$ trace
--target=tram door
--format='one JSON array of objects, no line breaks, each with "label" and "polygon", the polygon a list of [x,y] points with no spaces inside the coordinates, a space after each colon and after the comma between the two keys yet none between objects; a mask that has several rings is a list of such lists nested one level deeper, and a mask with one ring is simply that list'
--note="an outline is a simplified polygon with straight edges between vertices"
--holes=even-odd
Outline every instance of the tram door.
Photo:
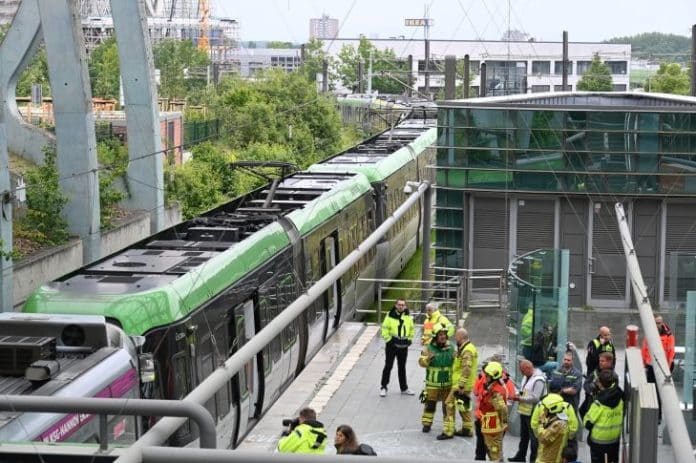
[{"label": "tram door", "polygon": [[[336,280],[328,290],[323,294],[323,303],[327,317],[325,322],[324,335],[323,339],[326,340],[327,336],[335,330],[340,319],[340,280]],[[320,253],[322,276],[326,275],[330,271],[335,267],[338,261],[338,242],[336,234],[332,235],[322,239]]]},{"label": "tram door", "polygon": [[[256,356],[249,361],[239,373],[240,401],[239,411],[240,417],[239,422],[240,426],[238,434],[243,435],[246,431],[250,421],[256,417],[257,403],[259,403],[260,385],[258,368]],[[237,351],[255,335],[254,324],[254,304],[253,300],[249,300],[235,309],[235,317],[237,340]]]},{"label": "tram door", "polygon": [[[628,291],[626,261],[613,202],[597,202],[591,201],[590,205],[589,224],[591,232],[588,236],[588,246],[590,258],[588,264],[588,300],[590,305],[596,307],[624,307],[628,305],[630,295]],[[625,209],[630,220],[632,209],[629,204]]]}]

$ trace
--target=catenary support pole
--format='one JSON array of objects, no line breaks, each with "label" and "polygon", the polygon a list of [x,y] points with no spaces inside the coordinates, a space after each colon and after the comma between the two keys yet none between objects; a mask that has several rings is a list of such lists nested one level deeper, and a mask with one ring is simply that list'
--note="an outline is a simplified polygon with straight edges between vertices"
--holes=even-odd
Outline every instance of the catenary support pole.
[{"label": "catenary support pole", "polygon": [[[332,269],[285,309],[245,344],[219,368],[210,375],[189,394],[183,401],[203,405],[220,389],[226,385],[251,359],[277,336],[318,298],[327,290],[364,255],[378,243],[404,214],[419,201],[425,191],[431,187],[428,181],[421,183],[416,191],[409,196],[403,204],[370,235]],[[136,463],[140,461],[140,454],[143,447],[162,445],[185,421],[180,418],[163,418],[116,460],[117,463]]]},{"label": "catenary support pole", "polygon": [[463,98],[468,100],[469,96],[469,90],[471,85],[470,68],[470,58],[467,53],[464,57],[464,67]]},{"label": "catenary support pole", "polygon": [[486,75],[486,63],[481,63],[480,66],[480,80],[479,93],[480,97],[485,97],[487,92],[486,83],[487,76]]},{"label": "catenary support pole", "polygon": [[445,58],[445,100],[452,100],[456,98],[456,57],[453,55],[447,55]]},{"label": "catenary support pole", "polygon": [[633,292],[639,312],[642,326],[651,356],[658,389],[662,400],[662,411],[673,447],[676,463],[692,463],[696,461],[692,452],[689,435],[680,406],[680,402],[671,375],[670,370],[654,319],[654,315],[633,244],[626,216],[621,203],[616,203],[615,208],[623,246],[627,262],[627,267],[632,285]]},{"label": "catenary support pole", "polygon": [[568,48],[568,32],[563,30],[562,41],[562,91],[568,91],[568,67],[569,63]]},{"label": "catenary support pole", "polygon": [[696,24],[692,26],[692,39],[691,62],[691,93],[690,91],[691,96],[696,96]]},{"label": "catenary support pole", "polygon": [[422,251],[422,258],[421,279],[426,283],[423,283],[423,292],[421,300],[430,300],[430,286],[428,282],[430,279],[430,269],[431,235],[431,221],[432,199],[432,188],[428,188],[423,195],[423,202]]}]

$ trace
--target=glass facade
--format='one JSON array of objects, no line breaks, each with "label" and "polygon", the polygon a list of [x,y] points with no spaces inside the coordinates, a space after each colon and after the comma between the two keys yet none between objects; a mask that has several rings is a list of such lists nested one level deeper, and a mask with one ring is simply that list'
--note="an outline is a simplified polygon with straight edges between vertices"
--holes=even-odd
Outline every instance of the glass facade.
[{"label": "glass facade", "polygon": [[566,349],[568,320],[568,292],[569,254],[568,250],[546,249],[531,252],[513,260],[508,270],[508,294],[509,306],[508,327],[510,334],[508,338],[508,358],[512,361],[521,355],[543,370],[555,368]]},{"label": "glass facade", "polygon": [[562,108],[557,109],[527,109],[522,106],[490,109],[473,107],[441,109],[438,144],[437,186],[450,188],[572,193],[658,195],[681,195],[696,196],[696,114],[682,112],[608,111],[600,105],[593,109]]}]

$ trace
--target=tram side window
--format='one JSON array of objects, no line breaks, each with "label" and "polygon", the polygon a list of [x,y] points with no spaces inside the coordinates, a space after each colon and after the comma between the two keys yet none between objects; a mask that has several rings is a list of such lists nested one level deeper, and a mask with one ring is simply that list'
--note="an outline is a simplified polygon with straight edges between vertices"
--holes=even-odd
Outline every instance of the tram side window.
[{"label": "tram side window", "polygon": [[[295,279],[292,273],[288,273],[279,279],[278,288],[279,299],[281,311],[294,301],[296,293]],[[284,351],[291,347],[295,343],[296,337],[296,319],[281,332],[281,338],[282,348]]]},{"label": "tram side window", "polygon": [[[179,352],[172,357],[172,369],[174,392],[174,398],[178,400],[182,399],[187,395],[191,388],[190,381],[189,363],[185,352]],[[187,420],[181,429],[186,433],[190,432],[190,420]]]},{"label": "tram side window", "polygon": [[[266,296],[260,296],[259,302],[260,326],[262,328],[268,325],[268,324],[272,319],[272,314],[269,306],[269,302]],[[272,364],[271,343],[265,346],[262,351],[262,356],[264,371],[268,374],[272,368]]]},{"label": "tram side window", "polygon": [[[222,364],[226,359],[227,347],[229,343],[227,338],[226,321],[223,321],[214,328],[214,344],[216,355],[216,364]],[[216,394],[216,402],[218,414],[218,417],[222,418],[229,412],[231,399],[230,398],[230,383],[227,383],[225,387],[219,390]]]},{"label": "tram side window", "polygon": [[[246,342],[244,328],[244,316],[236,316],[235,319],[236,330],[235,347],[234,352],[238,351]],[[248,395],[249,387],[248,379],[251,375],[247,372],[248,362],[245,368],[240,369],[238,374],[241,399]]]},{"label": "tram side window", "polygon": [[[199,384],[206,378],[211,375],[215,368],[215,361],[213,351],[213,346],[210,332],[200,337],[199,350],[197,358],[199,378]],[[212,398],[206,402],[205,407],[210,412],[211,416],[216,417],[215,398]]]}]

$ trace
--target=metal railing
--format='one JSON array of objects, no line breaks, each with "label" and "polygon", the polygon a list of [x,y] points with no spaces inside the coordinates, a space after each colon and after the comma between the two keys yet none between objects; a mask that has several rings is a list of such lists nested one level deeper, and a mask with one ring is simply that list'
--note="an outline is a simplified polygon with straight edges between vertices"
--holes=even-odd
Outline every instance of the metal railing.
[{"label": "metal railing", "polygon": [[490,269],[470,269],[436,266],[431,267],[435,271],[434,278],[437,281],[458,276],[462,279],[463,295],[463,306],[465,311],[488,308],[495,309],[503,308],[505,297],[505,270],[496,268]]}]

